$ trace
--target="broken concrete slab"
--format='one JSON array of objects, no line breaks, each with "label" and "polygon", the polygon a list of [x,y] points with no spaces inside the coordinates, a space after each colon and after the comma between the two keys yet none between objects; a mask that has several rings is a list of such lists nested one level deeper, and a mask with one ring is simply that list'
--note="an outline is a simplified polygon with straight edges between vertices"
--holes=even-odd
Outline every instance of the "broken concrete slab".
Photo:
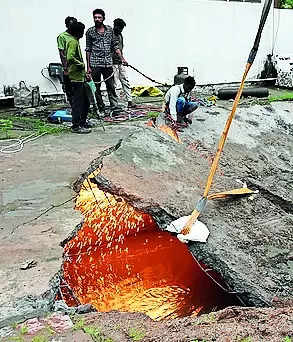
[{"label": "broken concrete slab", "polygon": [[39,297],[35,296],[28,296],[19,299],[13,303],[8,303],[1,306],[0,319],[0,329],[4,327],[10,326],[18,322],[22,322],[28,319],[32,318],[46,315],[46,313],[51,311],[52,307],[47,299],[43,300]]},{"label": "broken concrete slab", "polygon": [[[292,247],[293,219],[292,211],[293,195],[289,190],[292,186],[293,155],[292,151],[293,135],[278,122],[280,118],[290,126],[293,122],[285,110],[276,110],[277,114],[269,110],[261,108],[264,115],[273,116],[265,126],[263,116],[259,116],[259,106],[249,108],[262,128],[256,134],[249,134],[248,129],[239,129],[228,142],[214,183],[213,192],[240,187],[239,180],[246,181],[254,189],[259,189],[261,193],[252,199],[224,200],[210,201],[200,219],[209,227],[211,234],[206,244],[190,243],[189,247],[196,258],[222,274],[230,288],[238,294],[246,304],[261,306],[270,306],[274,297],[285,298],[292,296],[292,267],[289,254]],[[183,139],[187,137],[192,140],[181,145],[176,143],[168,136],[153,128],[139,127],[120,143],[92,163],[89,172],[102,163],[103,167],[101,174],[96,177],[96,182],[101,189],[123,197],[135,207],[152,215],[163,230],[175,218],[190,214],[203,191],[219,130],[219,123],[213,123],[214,129],[201,125],[201,140],[191,137],[192,127],[181,135]],[[204,137],[209,135],[210,139],[206,145]],[[284,162],[282,155],[286,153],[287,158]]]}]

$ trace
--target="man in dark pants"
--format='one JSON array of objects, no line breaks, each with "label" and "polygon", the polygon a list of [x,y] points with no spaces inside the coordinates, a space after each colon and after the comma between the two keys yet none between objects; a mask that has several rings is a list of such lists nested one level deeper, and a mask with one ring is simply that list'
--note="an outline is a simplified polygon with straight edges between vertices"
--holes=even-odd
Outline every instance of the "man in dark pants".
[{"label": "man in dark pants", "polygon": [[98,106],[101,116],[105,115],[105,105],[103,101],[100,88],[101,84],[101,74],[106,84],[106,86],[109,100],[112,113],[115,114],[121,110],[118,107],[118,97],[116,93],[114,83],[112,53],[113,55],[114,50],[121,59],[121,61],[126,63],[119,49],[118,42],[115,40],[113,30],[110,26],[103,24],[106,15],[102,9],[97,9],[93,11],[93,15],[95,26],[89,28],[86,34],[86,44],[87,66],[87,72],[89,77],[91,76],[96,84],[97,91],[96,92],[96,97]]},{"label": "man in dark pants", "polygon": [[57,44],[59,52],[60,58],[63,68],[63,91],[65,92],[67,99],[71,106],[72,94],[72,89],[70,80],[68,74],[68,69],[66,57],[66,44],[68,40],[72,38],[72,37],[68,31],[68,30],[72,23],[76,23],[77,19],[73,17],[68,16],[65,20],[65,25],[68,29],[57,37]]},{"label": "man in dark pants", "polygon": [[83,37],[85,25],[79,22],[77,22],[72,24],[68,30],[71,36],[71,39],[68,39],[66,46],[66,56],[68,68],[68,74],[72,87],[72,126],[71,128],[73,133],[89,133],[91,132],[86,121],[89,109],[89,102],[86,91],[85,84],[86,74],[85,69],[85,65],[83,60],[79,43],[79,39]]}]

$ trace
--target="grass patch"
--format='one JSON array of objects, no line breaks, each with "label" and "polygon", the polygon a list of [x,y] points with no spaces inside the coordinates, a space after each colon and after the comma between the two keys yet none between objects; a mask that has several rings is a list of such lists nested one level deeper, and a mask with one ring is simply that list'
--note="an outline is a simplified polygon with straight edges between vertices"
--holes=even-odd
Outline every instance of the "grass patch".
[{"label": "grass patch", "polygon": [[17,133],[16,132],[22,131],[19,138],[24,137],[33,133],[40,134],[44,133],[49,134],[59,134],[71,131],[69,128],[63,125],[51,124],[44,120],[39,119],[35,118],[25,117],[10,116],[10,118],[0,119],[0,139],[6,139],[15,138]]},{"label": "grass patch", "polygon": [[160,112],[154,111],[149,111],[147,114],[147,118],[157,118],[159,116]]},{"label": "grass patch", "polygon": [[135,328],[130,328],[128,332],[128,336],[134,341],[138,341],[142,340],[145,336],[145,332],[142,330]]},{"label": "grass patch", "polygon": [[47,337],[40,335],[42,336],[36,336],[33,338],[32,338],[31,342],[47,342],[49,341]]},{"label": "grass patch", "polygon": [[112,342],[114,341],[110,338],[105,337],[99,328],[94,326],[89,325],[85,325],[85,322],[83,318],[80,318],[75,321],[73,328],[74,331],[81,330],[90,336],[94,342]]},{"label": "grass patch", "polygon": [[198,317],[195,322],[194,322],[191,324],[197,325],[213,323],[217,322],[216,321],[216,317],[214,313],[208,313],[210,314],[205,314]]},{"label": "grass patch", "polygon": [[46,333],[50,336],[54,335],[55,333],[55,332],[50,326],[46,326],[45,330],[46,328]]},{"label": "grass patch", "polygon": [[101,336],[101,331],[97,327],[91,326],[85,326],[83,329],[84,332],[88,334],[93,338],[91,339],[96,339]]},{"label": "grass patch", "polygon": [[76,320],[73,327],[73,330],[80,330],[84,328],[85,324],[84,319],[80,318]]},{"label": "grass patch", "polygon": [[39,119],[24,117],[15,117],[11,119],[13,124],[22,126],[26,129],[37,131],[40,134],[45,132],[49,134],[58,134],[69,130],[66,126],[59,124],[61,125],[55,124],[51,124],[46,121]]},{"label": "grass patch", "polygon": [[9,341],[14,342],[24,342],[24,338],[21,336],[17,336],[13,337],[11,337],[7,340]]},{"label": "grass patch", "polygon": [[19,331],[21,335],[26,335],[28,332],[28,328],[25,324],[21,326]]},{"label": "grass patch", "polygon": [[281,95],[273,96],[269,96],[268,99],[269,102],[282,101],[292,101],[293,99],[293,92],[287,92]]},{"label": "grass patch", "polygon": [[0,130],[2,134],[1,135],[3,134],[6,139],[10,138],[9,137],[9,132],[13,127],[13,125],[12,120],[4,119],[0,119]]},{"label": "grass patch", "polygon": [[[17,329],[18,323],[17,322],[13,322],[11,325],[11,328],[15,330]],[[1,213],[1,208],[0,211]]]}]

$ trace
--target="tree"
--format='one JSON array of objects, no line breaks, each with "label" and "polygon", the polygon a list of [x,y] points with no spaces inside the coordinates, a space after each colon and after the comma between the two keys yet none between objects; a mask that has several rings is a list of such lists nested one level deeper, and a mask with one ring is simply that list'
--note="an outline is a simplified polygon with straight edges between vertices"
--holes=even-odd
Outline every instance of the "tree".
[{"label": "tree", "polygon": [[279,0],[278,3],[278,4],[277,8],[286,9],[293,9],[293,0]]}]

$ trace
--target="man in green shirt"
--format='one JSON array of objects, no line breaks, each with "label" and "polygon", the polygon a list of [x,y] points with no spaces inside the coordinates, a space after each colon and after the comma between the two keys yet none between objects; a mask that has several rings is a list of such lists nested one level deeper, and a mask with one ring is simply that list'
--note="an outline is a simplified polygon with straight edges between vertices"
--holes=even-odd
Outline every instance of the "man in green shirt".
[{"label": "man in green shirt", "polygon": [[60,58],[63,68],[63,90],[65,93],[70,104],[71,106],[71,101],[72,93],[71,84],[68,75],[68,70],[66,56],[66,52],[65,50],[67,41],[72,38],[68,31],[69,28],[72,24],[77,22],[77,19],[73,17],[68,16],[65,20],[65,25],[68,29],[57,37],[57,44],[59,52]]},{"label": "man in green shirt", "polygon": [[80,22],[76,22],[69,27],[68,32],[71,36],[68,39],[66,43],[66,57],[68,73],[72,88],[72,132],[77,133],[89,133],[91,132],[86,121],[89,109],[89,101],[87,96],[85,83],[86,77],[85,66],[82,55],[79,43],[79,39],[83,37],[84,33],[85,26]]}]

